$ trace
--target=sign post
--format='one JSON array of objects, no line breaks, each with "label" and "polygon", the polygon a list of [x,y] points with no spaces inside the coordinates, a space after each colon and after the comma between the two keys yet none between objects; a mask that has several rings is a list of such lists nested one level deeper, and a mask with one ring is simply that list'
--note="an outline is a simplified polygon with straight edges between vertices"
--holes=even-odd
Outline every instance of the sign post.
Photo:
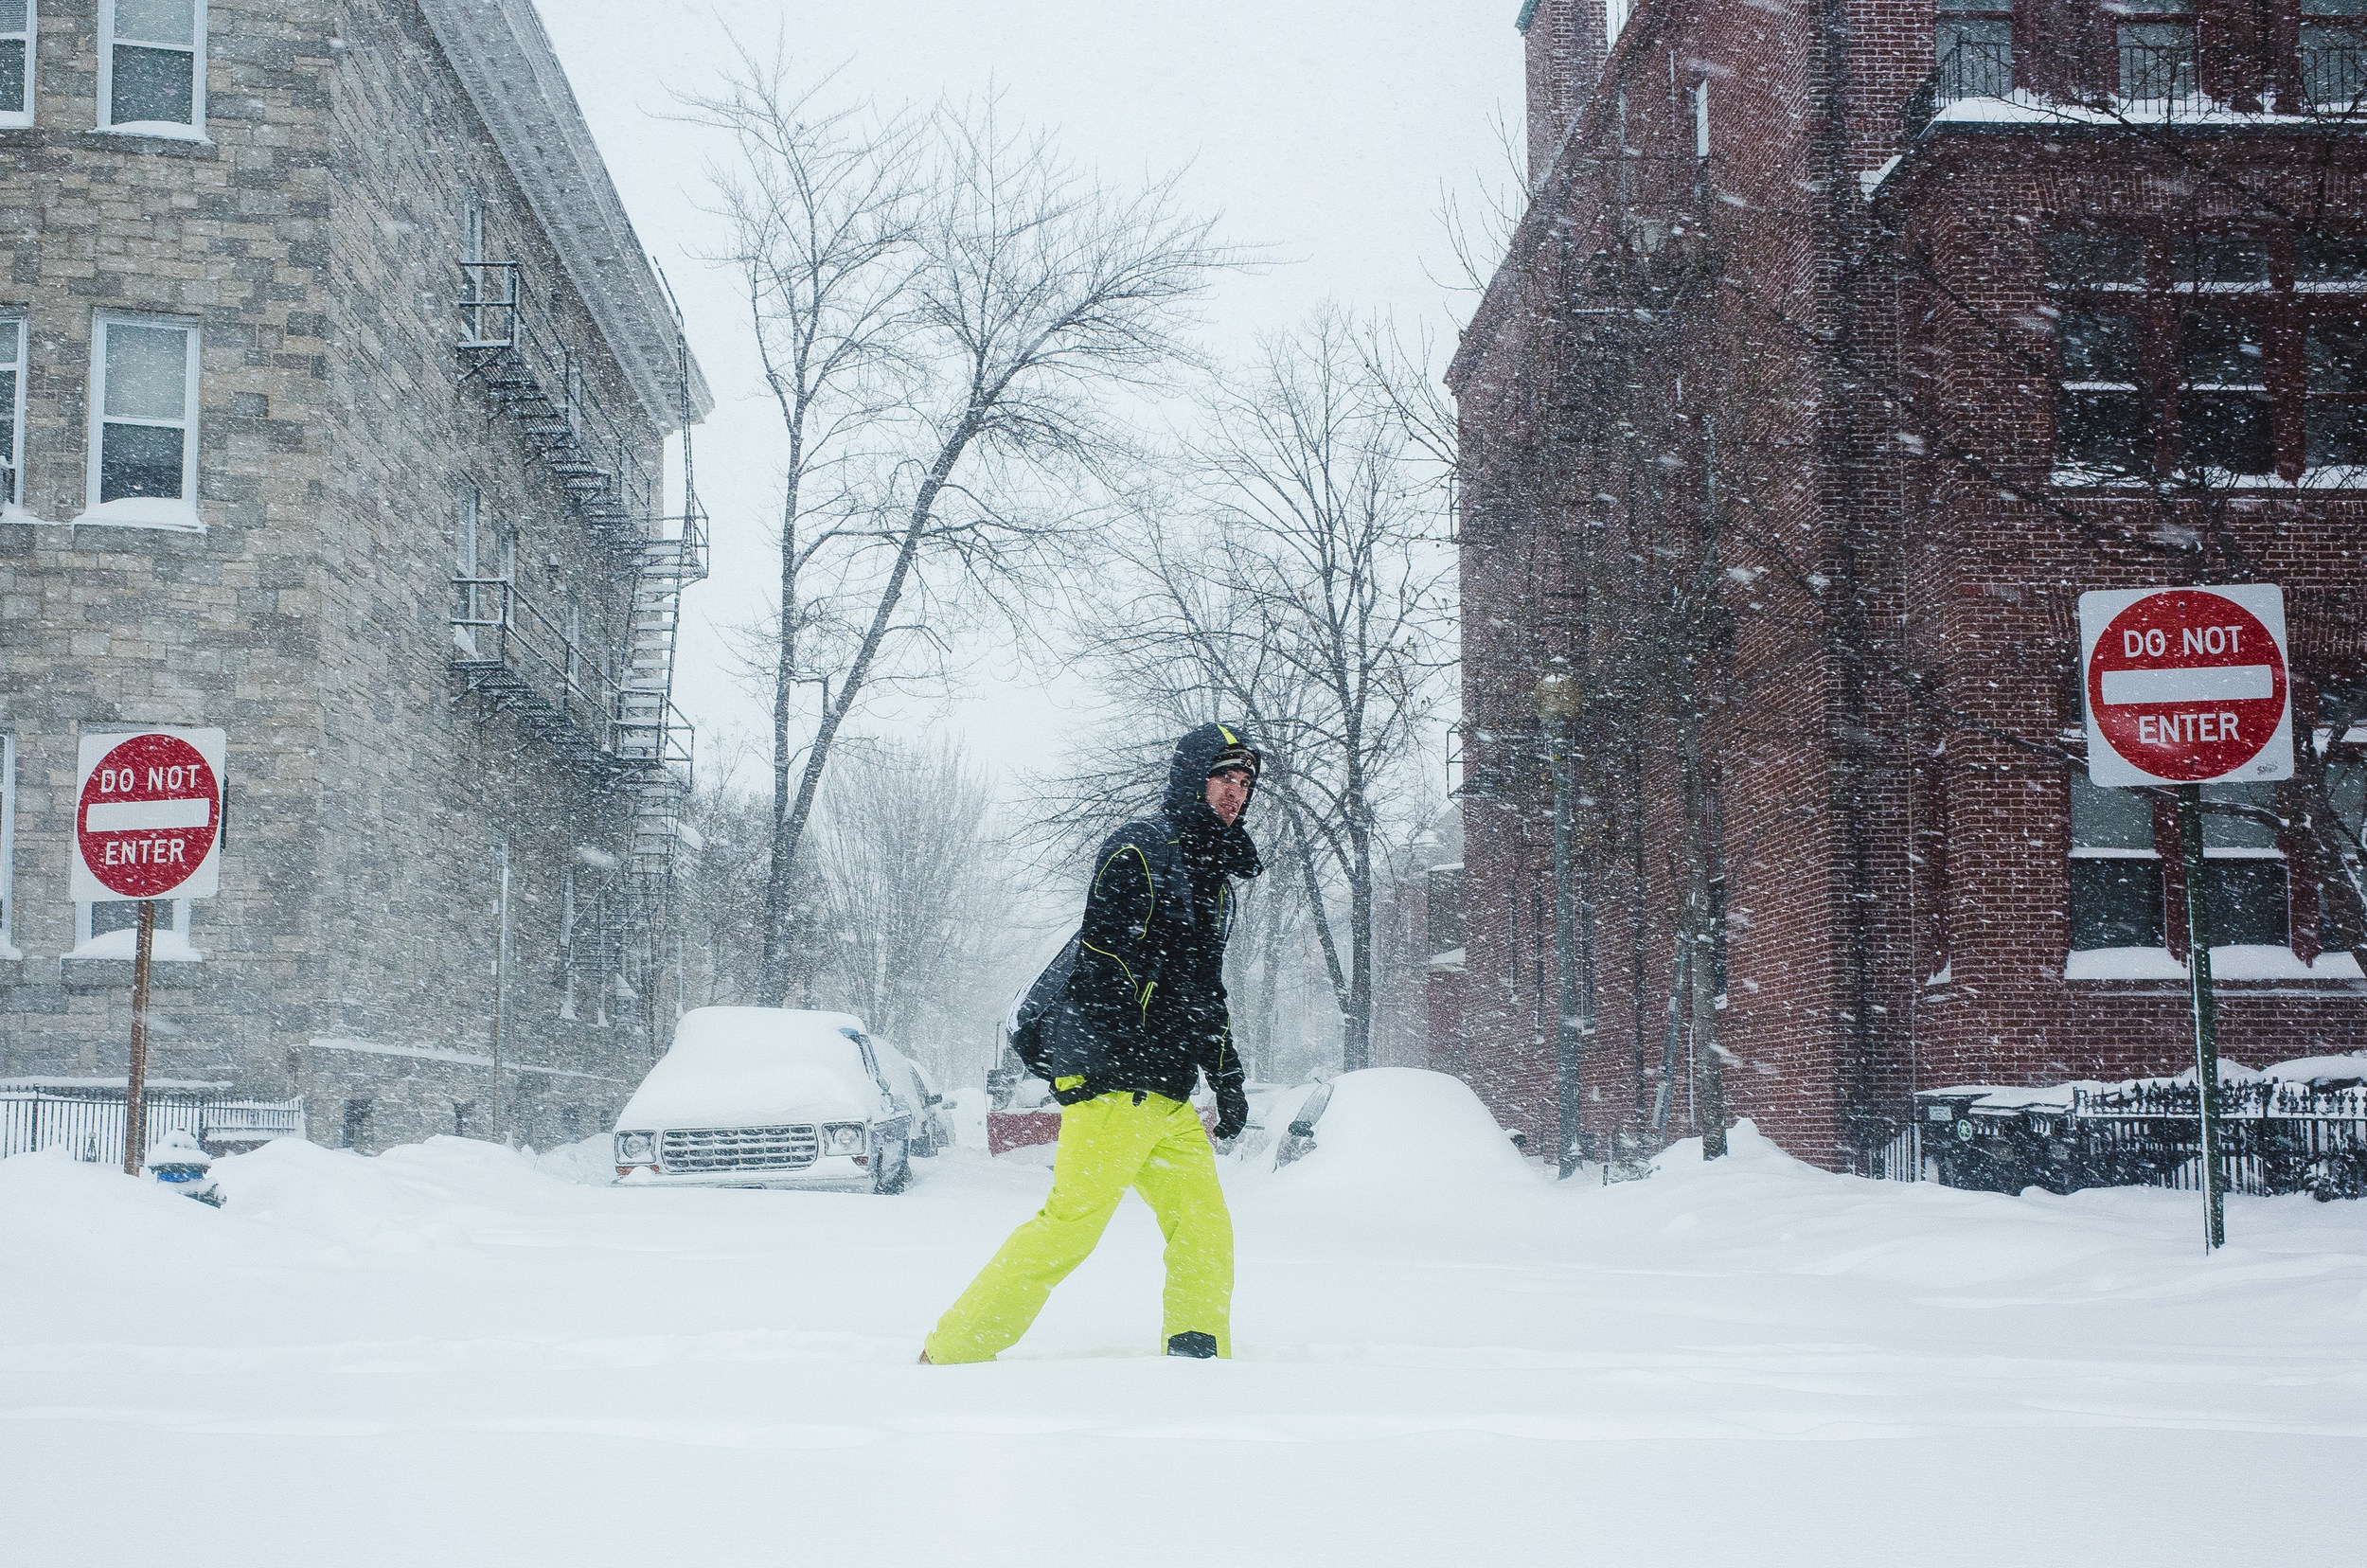
[{"label": "sign post", "polygon": [[2255,585],[2088,592],[2079,598],[2090,777],[2099,787],[2174,787],[2180,829],[2197,1069],[2207,1252],[2224,1244],[2224,1185],[2218,1150],[2219,1087],[2202,818],[2203,784],[2276,781],[2293,776],[2292,722],[2282,588]]},{"label": "sign post", "polygon": [[133,901],[139,904],[133,975],[133,1011],[128,1076],[124,1170],[135,1176],[146,1154],[145,1095],[148,1007],[157,900],[211,897],[218,891],[223,780],[226,769],[226,738],[220,729],[178,729],[122,734],[86,734],[80,738],[71,898],[90,903]]}]

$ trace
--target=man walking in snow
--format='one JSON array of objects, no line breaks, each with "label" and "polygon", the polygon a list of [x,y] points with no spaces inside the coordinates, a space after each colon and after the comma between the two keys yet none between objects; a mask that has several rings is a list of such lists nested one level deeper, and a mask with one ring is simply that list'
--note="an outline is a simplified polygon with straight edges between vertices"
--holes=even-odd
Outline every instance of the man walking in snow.
[{"label": "man walking in snow", "polygon": [[[1262,763],[1238,728],[1209,723],[1178,742],[1161,811],[1120,828],[1100,846],[1079,933],[1065,954],[1066,984],[1013,1041],[1062,1106],[1053,1186],[1041,1212],[1016,1230],[929,1336],[921,1361],[939,1364],[989,1360],[1022,1337],[1055,1287],[1091,1253],[1130,1185],[1153,1207],[1166,1241],[1163,1338],[1167,1355],[1228,1357],[1233,1235],[1208,1138],[1189,1099],[1202,1073],[1218,1097],[1217,1139],[1237,1137],[1248,1119],[1242,1062],[1231,1041],[1221,963],[1234,908],[1233,878],[1255,878],[1263,866],[1241,823]],[[1037,987],[1059,989],[1060,963]]]}]

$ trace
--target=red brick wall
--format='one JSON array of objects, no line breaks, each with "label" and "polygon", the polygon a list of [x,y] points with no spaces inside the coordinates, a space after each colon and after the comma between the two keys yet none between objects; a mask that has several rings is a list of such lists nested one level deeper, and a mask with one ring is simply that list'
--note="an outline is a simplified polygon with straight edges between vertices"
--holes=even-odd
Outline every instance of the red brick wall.
[{"label": "red brick wall", "polygon": [[[1640,374],[1685,415],[1728,419],[1749,527],[1734,563],[1765,575],[1736,591],[1735,702],[1714,737],[1725,780],[1732,911],[1729,1004],[1721,1017],[1729,1104],[1802,1157],[1841,1166],[1888,1135],[1916,1087],[2176,1071],[2192,1052],[2178,983],[2069,981],[2066,763],[2038,752],[2076,727],[2073,605],[2081,590],[2187,579],[2242,562],[2260,580],[2280,581],[2316,671],[2363,667],[2348,605],[2367,584],[2359,544],[2367,500],[2264,491],[2212,509],[2224,546],[2210,557],[2098,540],[2097,519],[2129,522],[2130,505],[2051,490],[2051,322],[2037,241],[2049,225],[2096,212],[2171,226],[2229,218],[2230,205],[2359,211],[2367,161],[2338,140],[2267,130],[2164,151],[2139,135],[1942,126],[1908,146],[1898,109],[1932,67],[1929,5],[1845,2],[1830,10],[1641,6],[1592,94],[1555,86],[1549,38],[1530,30],[1532,135],[1566,147],[1453,366],[1467,440],[1463,526],[1468,965],[1461,988],[1468,1077],[1503,1120],[1550,1149],[1555,1107],[1550,802],[1529,693],[1552,658],[1587,659],[1575,612],[1592,498],[1546,472],[1545,408],[1588,354],[1589,258],[1620,243],[1621,214],[1698,210],[1713,233],[1720,280],[1664,327]],[[1589,1133],[1635,1128],[1649,1102],[1671,976],[1680,812],[1672,763],[1655,755],[1636,774],[1646,824],[1640,860],[1598,821],[1583,838],[1598,898],[1596,1034],[1582,1067]],[[2355,983],[2223,984],[2223,1050],[2241,1061],[2367,1045],[2367,1002]],[[1693,163],[1690,86],[1710,81],[1711,159]],[[1671,527],[1696,501],[1688,445],[1668,486]],[[1868,202],[1860,180],[1903,151],[1907,158]],[[2207,521],[2170,517],[2137,528],[2169,538]],[[2067,80],[2093,62],[2055,62]]]}]

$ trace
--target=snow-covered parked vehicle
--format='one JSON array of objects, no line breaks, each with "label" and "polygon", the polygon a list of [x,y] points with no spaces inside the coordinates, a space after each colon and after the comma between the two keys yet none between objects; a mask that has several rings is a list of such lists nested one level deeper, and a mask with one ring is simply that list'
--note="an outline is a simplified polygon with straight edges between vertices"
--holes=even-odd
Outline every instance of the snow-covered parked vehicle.
[{"label": "snow-covered parked vehicle", "polygon": [[894,1070],[853,1014],[738,1006],[696,1008],[679,1020],[670,1049],[651,1069],[618,1116],[614,1135],[614,1162],[619,1185],[852,1188],[895,1194],[909,1181],[915,1108],[899,1081],[911,1076],[899,1056]]},{"label": "snow-covered parked vehicle", "polygon": [[911,1115],[910,1153],[917,1157],[934,1157],[954,1142],[951,1128],[942,1111],[942,1099],[926,1070],[915,1060],[886,1041],[874,1037],[871,1043],[879,1055],[893,1095]]}]

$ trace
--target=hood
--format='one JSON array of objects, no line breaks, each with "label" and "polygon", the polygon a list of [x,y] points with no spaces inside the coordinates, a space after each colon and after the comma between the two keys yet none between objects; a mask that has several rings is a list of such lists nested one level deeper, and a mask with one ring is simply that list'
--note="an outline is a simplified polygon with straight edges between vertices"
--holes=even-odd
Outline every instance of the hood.
[{"label": "hood", "polygon": [[1241,725],[1212,722],[1189,731],[1178,743],[1171,761],[1163,811],[1189,851],[1211,859],[1227,875],[1254,878],[1262,872],[1262,864],[1244,828],[1255,798],[1256,783],[1254,779],[1240,817],[1228,829],[1207,805],[1205,791],[1210,766],[1220,752],[1237,745],[1259,754],[1261,775],[1266,764],[1264,751]]}]

